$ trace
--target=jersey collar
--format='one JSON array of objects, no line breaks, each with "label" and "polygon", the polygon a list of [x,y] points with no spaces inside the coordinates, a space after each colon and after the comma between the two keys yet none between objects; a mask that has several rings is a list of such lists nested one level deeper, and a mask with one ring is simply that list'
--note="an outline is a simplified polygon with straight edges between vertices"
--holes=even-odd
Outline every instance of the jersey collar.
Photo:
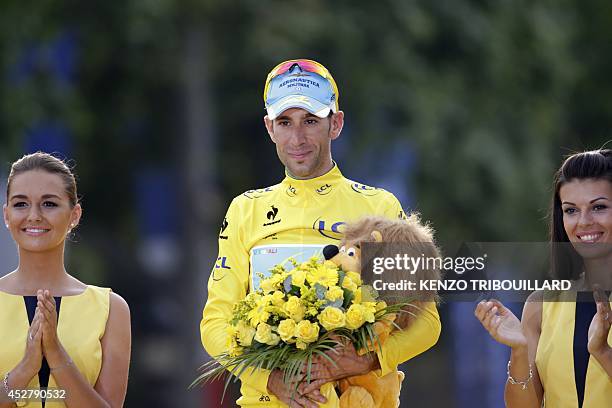
[{"label": "jersey collar", "polygon": [[281,183],[286,193],[289,197],[294,197],[306,194],[312,194],[323,196],[329,194],[338,187],[339,184],[344,178],[335,161],[331,170],[324,174],[318,177],[309,179],[296,179],[290,176],[286,172],[286,176]]}]

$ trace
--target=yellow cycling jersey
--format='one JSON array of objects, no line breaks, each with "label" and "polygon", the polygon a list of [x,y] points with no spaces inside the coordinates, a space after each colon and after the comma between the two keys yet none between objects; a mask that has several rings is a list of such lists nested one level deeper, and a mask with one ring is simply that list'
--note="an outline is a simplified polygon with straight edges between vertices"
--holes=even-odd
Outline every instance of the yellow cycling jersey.
[{"label": "yellow cycling jersey", "polygon": [[[272,266],[285,262],[291,256],[300,262],[320,253],[325,245],[339,242],[342,236],[343,225],[366,215],[379,215],[391,218],[405,218],[402,207],[394,195],[382,189],[370,187],[345,178],[335,164],[332,169],[324,175],[313,179],[301,180],[286,176],[281,183],[268,188],[247,191],[233,200],[222,223],[219,236],[219,253],[208,282],[208,297],[200,327],[202,342],[207,352],[213,357],[227,351],[227,337],[226,330],[233,305],[245,297],[248,292],[258,288],[259,280],[255,272],[267,274]],[[441,327],[435,304],[431,303],[419,316],[409,330],[394,332],[378,353],[381,370],[380,375],[385,375],[397,369],[397,365],[425,351],[437,342]],[[241,398],[236,402],[243,407],[286,407],[267,390],[269,371],[259,370],[253,373],[248,370],[241,377]]]}]

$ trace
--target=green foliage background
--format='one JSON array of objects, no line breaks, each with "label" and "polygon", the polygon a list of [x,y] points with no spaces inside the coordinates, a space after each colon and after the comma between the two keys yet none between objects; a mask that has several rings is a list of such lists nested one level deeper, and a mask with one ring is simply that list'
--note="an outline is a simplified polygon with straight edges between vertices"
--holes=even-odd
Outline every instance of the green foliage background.
[{"label": "green foliage background", "polygon": [[[576,150],[599,148],[609,140],[612,120],[612,53],[612,8],[603,0],[515,1],[413,1],[391,0],[371,1],[189,0],[180,2],[167,0],[65,2],[5,0],[0,8],[0,161],[7,165],[23,153],[23,138],[32,124],[44,118],[62,122],[71,130],[86,212],[80,247],[74,251],[73,261],[98,280],[136,285],[139,276],[118,278],[121,272],[133,268],[129,259],[138,244],[139,234],[135,219],[132,174],[152,166],[183,170],[189,123],[189,66],[201,67],[200,89],[208,110],[201,113],[213,150],[205,165],[212,183],[205,220],[220,220],[230,198],[247,189],[269,185],[281,179],[282,170],[262,123],[264,112],[261,94],[266,73],[279,61],[300,56],[324,62],[339,83],[341,108],[346,112],[346,151],[341,168],[351,168],[350,157],[367,157],[357,165],[375,173],[386,157],[376,154],[384,147],[408,139],[417,162],[405,181],[414,197],[411,206],[432,222],[442,240],[534,241],[547,239],[546,215],[553,173],[564,155]],[[27,47],[44,44],[68,31],[78,43],[76,80],[65,86],[52,81],[44,63],[36,66],[36,75],[28,81],[14,81],[9,74]],[[197,269],[181,276],[187,282],[202,285],[208,273]],[[199,230],[213,239],[218,225],[213,221]],[[189,213],[181,213],[183,222],[190,222]],[[189,189],[182,175],[177,183]]]}]

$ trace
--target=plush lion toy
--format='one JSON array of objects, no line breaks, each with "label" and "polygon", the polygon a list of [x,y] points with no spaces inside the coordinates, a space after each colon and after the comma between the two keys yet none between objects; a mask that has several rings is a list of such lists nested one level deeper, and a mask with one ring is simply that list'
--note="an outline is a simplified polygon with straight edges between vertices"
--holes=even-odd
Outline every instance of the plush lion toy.
[{"label": "plush lion toy", "polygon": [[[324,248],[324,256],[346,271],[361,271],[361,243],[366,242],[395,243],[408,244],[404,247],[418,247],[418,254],[437,258],[440,252],[433,243],[433,230],[428,226],[421,223],[417,214],[412,214],[406,219],[391,220],[381,217],[366,217],[354,223],[348,224],[339,247],[331,245]],[[381,377],[374,372],[358,376],[349,377],[339,381],[340,397],[340,408],[398,408],[400,403],[399,397],[404,374],[399,370]],[[407,329],[416,316],[414,312],[422,302],[438,299],[436,293],[424,292],[417,292],[418,298],[413,302],[414,306],[398,317],[394,314],[387,316],[385,320],[376,322],[373,327],[379,341],[382,345],[395,328]],[[439,270],[418,270],[410,279],[439,279]],[[385,271],[387,278],[405,278],[406,271]],[[367,349],[359,350],[359,354],[365,354],[378,348],[379,344],[369,344]]]}]

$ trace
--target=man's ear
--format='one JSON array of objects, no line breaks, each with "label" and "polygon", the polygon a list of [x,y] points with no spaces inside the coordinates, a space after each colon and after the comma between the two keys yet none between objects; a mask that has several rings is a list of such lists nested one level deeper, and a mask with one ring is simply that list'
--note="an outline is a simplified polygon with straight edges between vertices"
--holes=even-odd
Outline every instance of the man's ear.
[{"label": "man's ear", "polygon": [[331,121],[330,126],[330,136],[331,140],[335,140],[339,137],[344,125],[344,111],[338,111],[331,116],[330,121]]},{"label": "man's ear", "polygon": [[264,123],[267,131],[273,143],[276,143],[276,140],[274,135],[273,126],[273,120],[269,119],[268,115],[264,116]]},{"label": "man's ear", "polygon": [[371,232],[371,235],[372,239],[376,242],[382,242],[382,235],[379,231],[375,230]]}]

